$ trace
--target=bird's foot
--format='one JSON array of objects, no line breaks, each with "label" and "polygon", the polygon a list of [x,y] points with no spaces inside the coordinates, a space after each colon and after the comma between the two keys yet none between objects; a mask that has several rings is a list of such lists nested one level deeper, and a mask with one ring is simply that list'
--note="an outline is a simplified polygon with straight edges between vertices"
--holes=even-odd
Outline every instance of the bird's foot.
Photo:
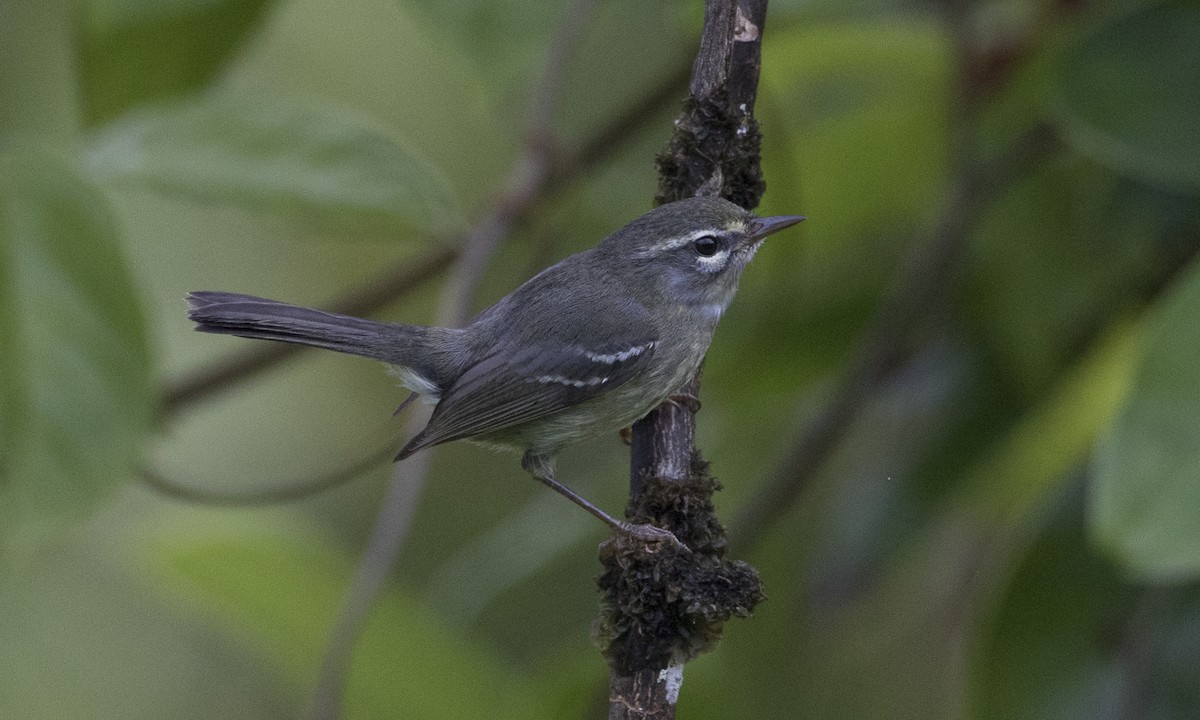
[{"label": "bird's foot", "polygon": [[648,524],[638,524],[626,522],[619,522],[617,530],[634,539],[648,543],[667,542],[682,551],[690,554],[690,549],[685,545],[670,531]]},{"label": "bird's foot", "polygon": [[632,426],[628,426],[619,430],[618,433],[620,440],[627,446],[632,446],[633,431]]}]

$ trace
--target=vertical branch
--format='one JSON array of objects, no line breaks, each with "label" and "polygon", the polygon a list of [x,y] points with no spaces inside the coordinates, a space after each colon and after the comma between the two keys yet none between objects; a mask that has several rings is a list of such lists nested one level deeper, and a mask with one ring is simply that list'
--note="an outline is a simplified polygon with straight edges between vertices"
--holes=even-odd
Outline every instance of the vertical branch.
[{"label": "vertical branch", "polygon": [[[694,447],[699,373],[680,390],[680,399],[665,403],[633,426],[629,515],[635,522],[648,522],[670,530],[692,551],[688,555],[661,548],[651,553],[642,545],[616,536],[602,547],[601,560],[606,569],[597,582],[603,597],[596,635],[612,671],[609,720],[673,719],[685,662],[715,647],[726,619],[747,616],[763,596],[757,573],[745,563],[725,561],[725,533],[713,510],[712,495],[718,486]],[[760,133],[753,115],[761,57],[761,38],[767,0],[706,0],[702,37],[686,99],[667,148],[657,158],[660,181],[656,204],[697,196],[721,196],[749,209],[757,205],[765,188],[760,170]]]}]

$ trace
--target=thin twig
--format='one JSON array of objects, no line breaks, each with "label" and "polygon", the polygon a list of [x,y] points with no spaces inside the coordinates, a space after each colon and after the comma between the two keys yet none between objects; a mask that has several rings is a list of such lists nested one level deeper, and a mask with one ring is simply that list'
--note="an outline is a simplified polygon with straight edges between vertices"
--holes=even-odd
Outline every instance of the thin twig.
[{"label": "thin twig", "polygon": [[[468,234],[461,255],[444,290],[437,319],[439,325],[459,326],[469,317],[476,290],[495,251],[547,188],[552,162],[551,115],[561,88],[560,79],[574,39],[581,31],[595,0],[575,0],[565,13],[550,44],[546,65],[529,109],[529,135],[524,156],[515,165],[489,212]],[[335,720],[340,714],[350,660],[363,625],[404,542],[429,466],[431,453],[425,452],[396,465],[384,501],[374,524],[370,540],[350,586],[324,652],[313,697],[311,716],[316,720]],[[426,412],[413,415],[413,430],[418,432],[428,418]]]},{"label": "thin twig", "polygon": [[305,499],[339,486],[356,478],[374,467],[381,466],[394,456],[398,448],[396,441],[389,441],[377,450],[349,465],[305,479],[293,482],[285,487],[218,493],[206,488],[188,486],[150,469],[143,469],[141,475],[143,482],[154,490],[171,499],[213,506],[240,507],[271,505]]},{"label": "thin twig", "polygon": [[[563,191],[634,139],[654,116],[673,104],[686,84],[689,72],[686,65],[680,64],[677,68],[598,129],[572,150],[564,149],[554,153],[549,170],[553,177],[543,179],[539,191],[515,204],[511,219],[514,225],[525,224],[534,206]],[[276,343],[263,343],[215,362],[196,372],[169,383],[162,396],[160,415],[168,418],[195,403],[225,391],[244,381],[275,367],[289,357],[306,350],[305,346]],[[333,300],[327,306],[331,311],[354,316],[368,316],[423,286],[449,268],[459,255],[458,247],[445,247],[416,260],[405,260],[343,296]],[[460,244],[469,245],[469,239]]]},{"label": "thin twig", "polygon": [[[524,225],[537,207],[562,192],[633,140],[657,114],[675,102],[675,96],[686,87],[689,69],[682,63],[677,70],[610,119],[572,151],[557,151],[540,187],[513,206],[510,228]],[[279,343],[259,343],[170,384],[164,394],[161,415],[167,418],[197,402],[230,389],[276,366],[294,354],[308,349],[303,346]],[[431,254],[416,262],[406,261],[330,303],[331,310],[347,315],[366,316],[414,291],[442,273],[459,257],[459,248],[447,248]],[[281,502],[290,502],[329,490],[357,476],[354,471],[369,467],[369,458],[332,472],[328,476],[311,478],[294,488],[229,494],[182,484],[153,471],[143,476],[150,486],[163,493],[186,501],[222,506],[269,504],[273,498]],[[485,265],[476,260],[470,264],[479,269],[471,275],[480,275]],[[469,306],[469,297],[459,301],[462,307]],[[470,239],[463,239],[461,246],[472,246]],[[510,204],[519,198],[509,197]]]}]

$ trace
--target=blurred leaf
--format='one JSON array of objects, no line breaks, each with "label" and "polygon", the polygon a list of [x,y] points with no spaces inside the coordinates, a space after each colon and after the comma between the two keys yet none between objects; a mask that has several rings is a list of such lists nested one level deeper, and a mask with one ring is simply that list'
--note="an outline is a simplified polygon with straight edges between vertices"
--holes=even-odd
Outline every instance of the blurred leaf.
[{"label": "blurred leaf", "polygon": [[1116,414],[1129,390],[1133,369],[1137,359],[1140,324],[1119,323],[1098,339],[1088,353],[1070,368],[1043,401],[1029,411],[1017,426],[984,455],[972,474],[975,479],[970,486],[977,495],[972,500],[990,517],[1008,520],[1029,516],[1057,489],[1091,449],[1096,439]]},{"label": "blurred leaf", "polygon": [[762,86],[776,107],[765,119],[777,118],[780,124],[763,127],[770,143],[770,132],[785,133],[790,145],[765,157],[767,181],[800,173],[803,198],[771,196],[772,204],[765,211],[802,212],[819,224],[824,243],[834,244],[857,238],[863,231],[896,234],[922,225],[939,211],[939,192],[944,181],[949,77],[949,48],[941,28],[933,21],[881,22],[808,26],[775,36],[764,47]]},{"label": "blurred leaf", "polygon": [[980,650],[974,659],[972,694],[980,718],[988,720],[1045,720],[1084,717],[1097,719],[1118,717],[1118,700],[1126,691],[1114,654],[1120,622],[1134,593],[1122,586],[1113,568],[1085,547],[1080,523],[1057,518],[1019,564],[983,633]]},{"label": "blurred leaf", "polygon": [[72,140],[78,128],[80,111],[74,63],[74,2],[48,0],[44,2],[7,2],[0,4],[0,144],[12,143],[15,138],[36,139],[43,142]]},{"label": "blurred leaf", "polygon": [[510,108],[498,109],[495,95],[505,89],[493,87],[448,37],[455,29],[423,21],[396,0],[345,0],[333,6],[325,0],[292,0],[282,5],[262,34],[231,67],[222,84],[251,95],[288,96],[317,99],[360,113],[399,135],[448,177],[466,207],[490,199],[494,183],[502,180],[521,145],[521,115]]},{"label": "blurred leaf", "polygon": [[221,94],[130,116],[105,129],[93,142],[88,166],[101,177],[124,183],[136,183],[199,201],[233,203],[251,211],[276,213],[280,216],[347,232],[376,232],[386,236],[401,232],[444,233],[460,228],[465,222],[457,201],[437,169],[384,132],[355,114],[320,103],[240,94]]},{"label": "blurred leaf", "polygon": [[[293,524],[273,534],[261,525],[239,532],[205,530],[194,534],[172,522],[165,536],[151,544],[153,559],[163,564],[164,578],[179,596],[219,619],[233,637],[253,645],[299,687],[308,690],[353,570],[353,559],[328,552],[329,540],[297,529]],[[392,718],[399,715],[423,718],[548,718],[552,715],[535,687],[501,665],[499,659],[457,637],[440,624],[427,608],[394,590],[383,593],[363,631],[349,676],[345,715],[351,718]]]},{"label": "blurred leaf", "polygon": [[[776,23],[782,21],[796,21],[809,23],[816,21],[838,22],[850,18],[865,16],[897,15],[911,11],[911,5],[902,0],[773,0],[769,7],[772,31],[776,30]],[[695,8],[699,4],[688,2],[689,6]]]},{"label": "blurred leaf", "polygon": [[1092,519],[1097,538],[1134,571],[1154,577],[1195,577],[1200,570],[1200,446],[1195,435],[1200,423],[1200,283],[1200,268],[1194,266],[1163,302],[1163,306],[1149,328],[1144,353],[1128,402],[1097,449]]},{"label": "blurred leaf", "polygon": [[944,203],[949,66],[948,43],[936,21],[892,20],[805,25],[769,34],[764,47],[759,112],[764,134],[764,172],[769,189],[760,211],[764,214],[806,214],[810,219],[787,238],[773,239],[750,270],[718,338],[734,368],[767,351],[787,361],[762,364],[766,373],[779,372],[773,381],[759,382],[759,374],[737,373],[763,393],[797,385],[796,379],[827,374],[841,362],[856,330],[873,311],[880,293],[893,277],[900,254],[925,232]]},{"label": "blurred leaf", "polygon": [[99,123],[146,102],[184,94],[208,83],[260,22],[271,2],[266,0],[89,0],[85,2],[79,64],[86,112],[91,123]]},{"label": "blurred leaf", "polygon": [[499,101],[510,99],[519,105],[531,80],[536,79],[539,66],[546,50],[546,43],[559,16],[568,10],[565,4],[560,7],[539,3],[498,3],[493,0],[456,0],[452,2],[428,2],[424,0],[397,0],[404,10],[426,20],[429,27],[436,27],[445,42],[453,43],[457,51],[469,57],[476,70],[485,78]]},{"label": "blurred leaf", "polygon": [[[284,685],[261,666],[257,658],[222,641],[194,615],[147,595],[143,578],[130,579],[114,559],[91,547],[37,566],[26,573],[7,577],[0,592],[0,717],[27,720],[170,718],[174,720],[211,720],[218,717],[248,720],[296,717],[297,699],[286,694]],[[89,536],[88,540],[103,543],[103,538]],[[129,526],[129,516],[120,519]]]},{"label": "blurred leaf", "polygon": [[1077,157],[1052,157],[1014,180],[985,213],[971,240],[972,263],[967,267],[960,311],[970,325],[975,340],[990,356],[997,378],[1009,393],[1029,401],[1035,399],[1078,351],[1082,343],[1116,310],[1139,304],[1163,262],[1163,246],[1187,222],[1176,217],[1186,213],[1179,198],[1166,197],[1140,185],[1114,177],[1109,171]]},{"label": "blurred leaf", "polygon": [[[812,689],[802,702],[818,716],[834,718],[888,717],[893,720],[955,718],[967,688],[962,671],[969,659],[977,620],[997,582],[1005,576],[1012,551],[1046,501],[1053,498],[1088,451],[1092,439],[1115,410],[1126,384],[1136,347],[1133,330],[1120,326],[1095,346],[1017,426],[996,441],[993,448],[971,471],[974,478],[962,493],[939,506],[913,536],[893,548],[888,562],[839,593],[825,593],[796,644],[803,681]],[[827,520],[836,530],[852,520],[844,510]]]},{"label": "blurred leaf", "polygon": [[[567,147],[591,135],[627,109],[643,101],[650,89],[672,76],[679,77],[681,68],[690,68],[694,53],[695,36],[691,30],[681,31],[670,11],[664,7],[658,12],[646,12],[646,4],[637,0],[609,0],[595,5],[566,56],[554,113],[556,128]],[[657,123],[652,115],[641,117],[642,127],[627,130],[653,136],[656,150],[685,92],[685,85],[681,82],[676,93],[667,93]],[[525,86],[541,82],[546,72],[544,65],[551,50],[548,39],[539,49],[538,63],[526,71]],[[639,154],[639,172],[654,179],[653,154]],[[552,14],[557,24],[571,9],[564,3],[563,9]],[[529,90],[514,91],[525,103]],[[647,207],[643,198],[639,200],[638,209]]]},{"label": "blurred leaf", "polygon": [[109,486],[126,477],[135,459],[152,410],[151,365],[139,305],[119,247],[117,230],[106,200],[69,166],[40,151],[24,150],[0,155],[0,519],[0,528],[10,535],[50,516],[70,516],[83,512]]},{"label": "blurred leaf", "polygon": [[1191,2],[1170,1],[1154,5],[1108,23],[1069,49],[1062,61],[1059,100],[1067,138],[1077,149],[1126,173],[1194,194],[1200,194],[1200,64],[1197,60],[1197,48],[1200,44],[1200,7]]},{"label": "blurred leaf", "polygon": [[982,720],[1068,720],[1072,718],[1162,720],[1186,720],[1200,713],[1200,668],[1194,661],[1200,649],[1200,601],[1195,588],[1139,588],[1122,580],[1120,571],[1088,547],[1079,497],[1073,497],[1066,512],[1055,512],[1048,520],[1045,531],[1018,565],[997,604],[992,618],[984,624],[980,645],[973,662],[973,716]]}]

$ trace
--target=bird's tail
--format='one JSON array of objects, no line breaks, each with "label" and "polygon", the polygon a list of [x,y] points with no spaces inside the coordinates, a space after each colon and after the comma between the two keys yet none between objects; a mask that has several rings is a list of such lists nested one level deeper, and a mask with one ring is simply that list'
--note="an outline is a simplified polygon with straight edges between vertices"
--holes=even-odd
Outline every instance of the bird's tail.
[{"label": "bird's tail", "polygon": [[235,293],[199,291],[188,294],[188,317],[195,322],[197,331],[279,341],[328,349],[383,361],[401,367],[409,368],[434,385],[440,385],[446,362],[437,358],[453,356],[452,335],[457,331],[403,324],[384,323],[297,306],[277,301]]}]

